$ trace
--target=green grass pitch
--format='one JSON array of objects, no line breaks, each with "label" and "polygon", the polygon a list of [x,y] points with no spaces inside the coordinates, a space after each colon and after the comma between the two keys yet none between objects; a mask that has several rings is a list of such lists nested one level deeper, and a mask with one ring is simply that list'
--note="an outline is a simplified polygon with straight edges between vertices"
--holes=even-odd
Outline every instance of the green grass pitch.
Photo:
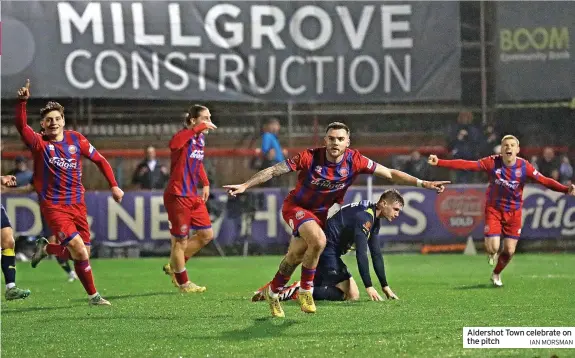
[{"label": "green grass pitch", "polygon": [[[575,357],[575,349],[462,349],[462,330],[463,326],[575,326],[575,255],[561,254],[537,255],[519,254],[501,275],[505,286],[498,289],[490,287],[490,269],[484,256],[442,255],[386,255],[385,260],[390,285],[399,297],[399,301],[369,302],[359,281],[362,301],[354,303],[339,302],[317,303],[318,314],[304,315],[295,302],[284,303],[286,319],[271,319],[266,303],[249,303],[252,291],[271,278],[280,262],[280,257],[220,258],[197,258],[188,263],[190,279],[209,288],[204,294],[179,294],[160,269],[166,259],[93,260],[92,265],[99,291],[112,302],[112,307],[89,307],[81,283],[67,283],[63,272],[53,260],[43,262],[34,270],[26,262],[18,265],[18,285],[33,291],[27,300],[6,302],[2,294],[1,351],[3,357],[282,357],[290,356],[315,357],[481,357],[504,356],[535,357]],[[353,256],[345,259],[353,275],[359,278]]]}]

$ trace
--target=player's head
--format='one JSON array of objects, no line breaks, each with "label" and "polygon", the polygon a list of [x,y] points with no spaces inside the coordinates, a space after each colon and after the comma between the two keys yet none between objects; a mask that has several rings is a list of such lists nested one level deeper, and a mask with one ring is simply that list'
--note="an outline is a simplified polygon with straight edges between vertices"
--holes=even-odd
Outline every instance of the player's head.
[{"label": "player's head", "polygon": [[331,157],[336,158],[343,154],[350,144],[350,131],[348,126],[343,123],[339,122],[332,122],[327,126],[325,140],[326,149],[328,153]]},{"label": "player's head", "polygon": [[41,122],[41,126],[44,131],[44,134],[50,137],[56,137],[63,133],[65,124],[64,111],[64,107],[60,104],[58,102],[50,101],[40,110]]},{"label": "player's head", "polygon": [[404,205],[404,200],[401,194],[397,190],[393,189],[386,190],[381,196],[379,200],[376,205],[380,212],[378,216],[380,218],[385,218],[390,222],[398,217]]},{"label": "player's head", "polygon": [[520,150],[519,144],[519,140],[515,136],[511,135],[505,135],[501,141],[501,154],[506,161],[514,161],[517,156]]},{"label": "player's head", "polygon": [[[197,125],[203,122],[211,122],[211,114],[208,108],[205,106],[197,104],[193,104],[195,105],[190,106],[186,115],[185,120],[185,126],[188,128],[192,128]],[[205,130],[203,133],[207,134],[209,130]]]}]

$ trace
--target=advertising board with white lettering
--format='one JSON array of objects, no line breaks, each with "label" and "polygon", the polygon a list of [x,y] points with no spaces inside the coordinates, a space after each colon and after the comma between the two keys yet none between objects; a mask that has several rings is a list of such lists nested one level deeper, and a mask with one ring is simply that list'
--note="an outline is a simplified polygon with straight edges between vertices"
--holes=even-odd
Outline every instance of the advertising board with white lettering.
[{"label": "advertising board with white lettering", "polygon": [[242,101],[284,101],[305,102],[316,101],[375,102],[424,100],[457,100],[461,97],[459,7],[458,2],[422,2],[400,1],[394,3],[363,1],[188,1],[173,2],[149,1],[142,2],[74,1],[2,1],[2,96],[11,96],[27,77],[32,80],[35,96],[190,99],[190,93],[203,100]]},{"label": "advertising board with white lettering", "polygon": [[[439,196],[432,191],[419,188],[398,187],[405,200],[405,206],[398,219],[391,223],[383,222],[379,234],[385,240],[396,240],[414,242],[429,242],[460,239],[470,236],[479,239],[483,237],[484,222],[483,218],[485,186],[474,185],[470,186],[452,186]],[[138,192],[126,192],[121,205],[115,203],[108,192],[86,192],[86,199],[93,240],[114,242],[133,241],[150,242],[169,239],[167,214],[164,207],[162,192]],[[538,185],[527,185],[524,190],[523,227],[520,239],[550,239],[575,235],[575,198],[548,190]],[[281,218],[281,205],[287,193],[284,189],[256,189],[263,199],[263,205],[255,212],[252,225],[252,240],[263,246],[287,243],[292,229]],[[36,195],[25,196],[2,194],[2,201],[18,235],[40,235],[42,226]],[[213,222],[215,236],[221,246],[233,245],[241,235],[241,219],[232,218],[225,212]],[[347,193],[345,203],[366,199],[366,188],[353,186]],[[216,200],[227,201],[227,196],[225,192],[215,190]],[[373,199],[377,199],[387,187],[375,187]]]},{"label": "advertising board with white lettering", "polygon": [[496,34],[497,44],[496,74],[497,99],[502,101],[539,100],[553,100],[570,99],[575,95],[575,55],[573,51],[575,32],[575,2],[546,2],[538,1],[516,2],[503,2],[497,2],[497,30]]}]

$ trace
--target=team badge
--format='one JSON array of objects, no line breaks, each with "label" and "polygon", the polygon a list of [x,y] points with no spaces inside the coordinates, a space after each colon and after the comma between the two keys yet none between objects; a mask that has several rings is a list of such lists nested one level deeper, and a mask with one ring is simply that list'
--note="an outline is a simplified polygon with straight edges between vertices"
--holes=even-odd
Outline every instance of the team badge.
[{"label": "team badge", "polygon": [[68,148],[68,152],[71,154],[75,154],[77,151],[77,147],[74,145],[70,145]]},{"label": "team badge", "polygon": [[515,174],[516,177],[521,177],[522,173],[522,170],[520,169],[516,169]]},{"label": "team badge", "polygon": [[296,219],[298,220],[302,219],[305,215],[304,211],[298,211],[295,216]]},{"label": "team badge", "polygon": [[374,166],[374,162],[370,159],[369,158],[367,168],[370,169]]},{"label": "team badge", "polygon": [[490,228],[489,225],[485,225],[484,228],[484,232],[485,234],[489,233]]},{"label": "team badge", "polygon": [[322,168],[321,166],[316,166],[315,168],[315,172],[319,174],[321,174]]},{"label": "team badge", "polygon": [[188,229],[188,225],[185,224],[181,226],[180,230],[182,234],[187,234],[189,230]]},{"label": "team badge", "polygon": [[347,168],[342,168],[338,169],[338,172],[340,176],[344,177],[348,176],[349,172]]}]

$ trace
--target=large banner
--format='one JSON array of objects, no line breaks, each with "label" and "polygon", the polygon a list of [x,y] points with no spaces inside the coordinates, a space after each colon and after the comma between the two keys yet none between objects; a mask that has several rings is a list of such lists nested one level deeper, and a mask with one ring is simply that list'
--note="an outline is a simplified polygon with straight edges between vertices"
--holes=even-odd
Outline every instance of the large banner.
[{"label": "large banner", "polygon": [[218,100],[225,101],[366,102],[456,100],[460,99],[460,43],[459,6],[457,2],[422,2],[400,1],[392,3],[365,1],[147,1],[140,2],[75,1],[2,1],[2,96],[12,96],[26,78],[31,78],[34,96],[66,97],[154,98]]},{"label": "large banner", "polygon": [[[483,237],[484,222],[483,218],[485,186],[452,186],[440,196],[429,190],[414,188],[399,188],[405,199],[405,207],[397,220],[391,223],[384,222],[379,233],[386,240],[392,240],[429,243],[461,239],[470,236],[478,239]],[[162,192],[127,192],[121,205],[115,203],[107,192],[87,192],[86,198],[92,235],[96,242],[115,242],[138,241],[144,245],[169,239],[167,215],[163,203]],[[527,185],[524,191],[523,227],[521,239],[552,239],[564,236],[575,236],[575,198],[547,190],[535,185]],[[281,219],[281,205],[286,192],[279,189],[263,189],[255,192],[261,194],[262,204],[254,213],[251,228],[252,241],[262,246],[288,243],[291,230]],[[42,228],[40,213],[34,193],[30,196],[2,195],[2,201],[18,235],[39,235]],[[242,218],[234,218],[226,211],[213,222],[216,240],[221,246],[236,245],[241,236],[251,231],[243,227]],[[349,190],[346,199],[347,203],[366,199],[366,188],[358,187]],[[226,193],[216,192],[216,200],[227,201]],[[385,188],[377,187],[374,194],[375,201]]]},{"label": "large banner", "polygon": [[564,1],[556,2],[538,2],[534,1],[512,2],[501,1],[496,3],[497,15],[497,29],[496,36],[497,40],[496,77],[497,97],[499,101],[552,100],[570,99],[575,96],[575,40],[575,2]]}]

